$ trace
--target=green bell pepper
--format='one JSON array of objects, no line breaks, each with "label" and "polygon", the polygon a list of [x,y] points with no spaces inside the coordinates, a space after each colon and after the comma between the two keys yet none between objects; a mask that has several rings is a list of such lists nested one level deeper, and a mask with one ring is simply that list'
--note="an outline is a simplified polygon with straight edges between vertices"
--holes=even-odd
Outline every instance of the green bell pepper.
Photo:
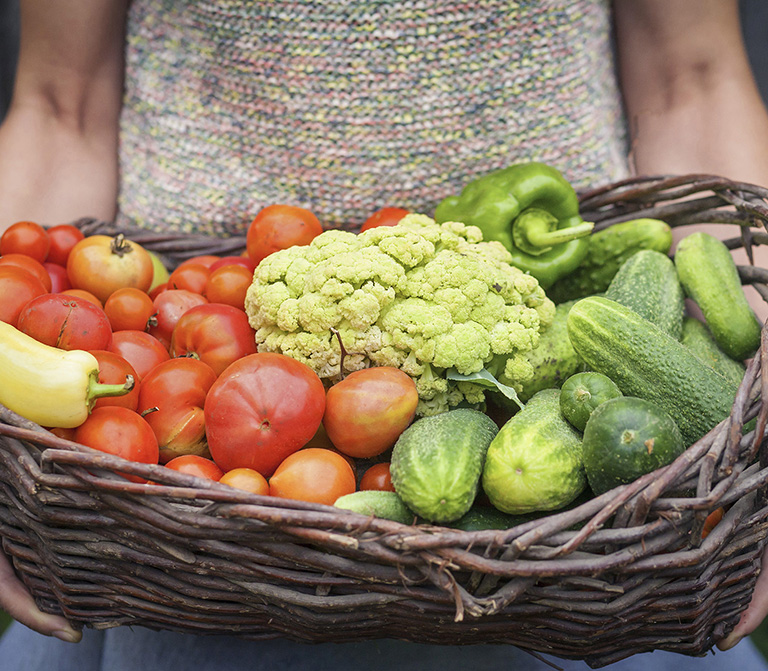
[{"label": "green bell pepper", "polygon": [[449,196],[437,205],[434,218],[437,222],[458,221],[479,227],[485,239],[500,241],[512,255],[512,264],[536,277],[544,289],[577,268],[585,258],[588,250],[587,237],[595,224],[583,220],[580,216],[578,198],[572,186],[557,169],[544,163],[529,162],[516,164],[487,174],[467,184],[458,196]]}]

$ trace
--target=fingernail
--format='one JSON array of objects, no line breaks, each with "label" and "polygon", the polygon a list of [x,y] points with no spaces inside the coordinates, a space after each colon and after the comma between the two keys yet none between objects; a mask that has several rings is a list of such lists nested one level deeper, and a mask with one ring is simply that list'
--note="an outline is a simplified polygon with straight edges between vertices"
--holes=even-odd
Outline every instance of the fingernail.
[{"label": "fingernail", "polygon": [[58,630],[53,632],[52,635],[58,639],[68,643],[76,643],[80,641],[82,636],[81,632],[73,630],[67,629],[65,630]]},{"label": "fingernail", "polygon": [[743,636],[732,636],[727,637],[718,643],[718,648],[723,651],[729,650],[734,647],[742,640]]}]

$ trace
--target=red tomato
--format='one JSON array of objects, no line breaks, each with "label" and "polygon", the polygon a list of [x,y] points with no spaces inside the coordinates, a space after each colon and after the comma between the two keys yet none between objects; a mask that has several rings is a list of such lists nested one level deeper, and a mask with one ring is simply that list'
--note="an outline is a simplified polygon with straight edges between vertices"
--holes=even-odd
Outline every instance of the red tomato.
[{"label": "red tomato", "polygon": [[107,350],[91,350],[90,352],[97,360],[99,367],[98,382],[106,384],[126,384],[127,376],[131,376],[134,381],[133,389],[128,393],[121,396],[103,397],[96,400],[93,407],[116,406],[125,407],[133,411],[137,410],[139,398],[140,381],[135,370],[128,361],[119,355]]},{"label": "red tomato", "polygon": [[219,480],[221,483],[237,489],[264,496],[269,495],[269,484],[266,478],[259,472],[249,468],[237,468],[226,472]]},{"label": "red tomato", "polygon": [[250,259],[257,264],[268,255],[278,250],[297,245],[307,245],[318,235],[323,231],[321,223],[311,211],[304,208],[281,204],[276,204],[265,207],[258,213],[249,226],[246,237],[247,252]]},{"label": "red tomato", "polygon": [[43,265],[51,280],[52,285],[50,292],[53,293],[60,293],[71,288],[71,287],[65,267],[56,263],[46,262]]},{"label": "red tomato", "polygon": [[136,372],[140,382],[156,366],[170,359],[170,354],[162,343],[156,338],[150,334],[142,331],[127,330],[113,332],[112,340],[108,350],[120,355],[132,365]]},{"label": "red tomato", "polygon": [[40,263],[44,262],[48,256],[50,245],[50,241],[47,231],[39,224],[27,221],[22,221],[13,224],[5,230],[0,238],[0,256],[14,253],[23,254],[32,258]]},{"label": "red tomato", "polygon": [[177,269],[185,266],[191,264],[202,265],[209,269],[212,264],[217,262],[221,257],[214,255],[199,255],[190,258],[184,261],[177,266]]},{"label": "red tomato", "polygon": [[47,294],[45,287],[38,278],[20,267],[9,266],[0,266],[0,321],[16,326],[21,312],[25,305],[34,298]]},{"label": "red tomato", "polygon": [[702,532],[702,539],[706,538],[722,519],[724,515],[724,510],[721,506],[710,513],[705,520]]},{"label": "red tomato", "polygon": [[112,339],[111,327],[104,311],[92,303],[80,297],[61,294],[45,294],[33,299],[26,304],[19,315],[17,327],[21,331],[43,343],[66,350],[83,349],[88,351],[107,349]]},{"label": "red tomato", "polygon": [[104,310],[114,331],[125,330],[136,330],[143,331],[149,328],[150,320],[155,310],[153,301],[145,291],[131,287],[115,290],[107,299],[104,305]]},{"label": "red tomato", "polygon": [[401,370],[391,367],[374,367],[353,372],[328,390],[323,424],[330,440],[339,451],[353,457],[372,457],[380,454],[393,445],[399,436],[413,420],[419,399],[414,380]]},{"label": "red tomato", "polygon": [[150,289],[149,294],[150,298],[154,301],[157,296],[164,292],[168,290],[168,284],[166,281],[155,286],[154,288]]},{"label": "red tomato", "polygon": [[233,362],[245,356],[256,352],[255,335],[244,310],[227,305],[215,303],[209,303],[191,308],[180,317],[173,331],[170,348],[171,357],[183,357],[190,356],[198,358],[208,364],[218,376]]},{"label": "red tomato", "polygon": [[390,469],[390,462],[382,462],[373,465],[365,471],[360,481],[359,490],[395,491],[391,478]]},{"label": "red tomato", "polygon": [[47,231],[50,243],[50,248],[47,260],[50,262],[65,266],[71,249],[81,240],[85,237],[84,233],[75,226],[67,224],[52,226]]},{"label": "red tomato", "polygon": [[82,289],[69,288],[71,289],[66,289],[59,293],[63,294],[76,297],[87,300],[102,309],[103,309],[103,304],[100,299],[90,292]]},{"label": "red tomato", "polygon": [[253,280],[253,271],[241,265],[225,265],[211,272],[204,289],[203,293],[211,303],[223,303],[243,310],[247,291]]},{"label": "red tomato", "polygon": [[356,486],[355,474],[346,459],[338,453],[320,448],[308,448],[291,454],[281,462],[269,480],[269,492],[271,496],[299,500],[332,506],[339,497],[355,492]]},{"label": "red tomato", "polygon": [[[75,430],[75,440],[80,444],[136,462],[149,464],[158,462],[159,451],[156,438],[146,421],[138,414],[126,408],[117,406],[108,406],[94,409],[86,421]],[[134,482],[145,483],[147,480],[125,473],[121,474],[126,478]]]},{"label": "red tomato", "polygon": [[198,477],[215,481],[219,481],[224,474],[222,470],[210,459],[196,455],[181,455],[171,460],[165,464],[165,467],[179,472]]},{"label": "red tomato", "polygon": [[21,268],[36,276],[42,283],[45,286],[46,290],[50,292],[52,288],[52,282],[50,277],[43,264],[30,257],[23,254],[15,253],[10,253],[0,257],[0,266],[9,265]]},{"label": "red tomato", "polygon": [[255,269],[256,265],[248,256],[244,256],[226,256],[219,259],[217,261],[210,265],[210,271],[213,272],[222,267],[232,265],[240,265],[251,271],[252,274]]},{"label": "red tomato", "polygon": [[160,448],[160,463],[165,463],[178,456],[185,454],[206,455],[207,447],[203,406],[206,394],[216,379],[216,375],[208,365],[199,360],[191,358],[178,358],[166,361],[154,367],[142,380],[138,403],[138,411],[143,415],[155,434]]},{"label": "red tomato", "polygon": [[395,226],[405,216],[411,213],[409,210],[396,207],[384,207],[373,213],[362,225],[360,232],[379,226]]},{"label": "red tomato", "polygon": [[177,322],[183,314],[193,307],[209,303],[208,299],[200,294],[184,290],[169,289],[161,293],[153,300],[155,317],[154,322],[149,328],[149,332],[169,348],[172,334]]},{"label": "red tomato", "polygon": [[325,404],[325,393],[322,381],[307,365],[284,355],[273,353],[251,354],[236,361],[216,380],[207,395],[204,408],[209,447],[213,460],[225,471],[240,467],[252,468],[269,477],[284,458],[303,447],[315,434],[320,424]]},{"label": "red tomato", "polygon": [[205,266],[201,264],[189,263],[175,269],[170,275],[167,284],[170,289],[191,291],[192,293],[202,294],[211,271]]},{"label": "red tomato", "polygon": [[76,244],[71,250],[67,260],[67,270],[72,287],[89,291],[103,302],[117,289],[125,287],[134,287],[146,292],[150,288],[154,275],[154,266],[151,256],[142,246],[119,235],[112,237],[104,235],[93,235],[85,238]]}]

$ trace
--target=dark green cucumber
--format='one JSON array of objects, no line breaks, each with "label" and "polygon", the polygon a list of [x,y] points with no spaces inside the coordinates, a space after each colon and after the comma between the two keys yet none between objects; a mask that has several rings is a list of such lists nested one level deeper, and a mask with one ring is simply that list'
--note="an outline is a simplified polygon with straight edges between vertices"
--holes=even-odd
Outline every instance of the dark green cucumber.
[{"label": "dark green cucumber", "polygon": [[745,373],[745,367],[742,363],[730,358],[719,346],[715,341],[706,325],[694,317],[685,317],[683,326],[681,342],[700,358],[703,363],[709,366],[722,375],[731,382],[737,385],[741,383]]},{"label": "dark green cucumber", "polygon": [[415,521],[417,516],[412,512],[395,492],[375,490],[361,490],[339,497],[334,504],[335,506],[369,516],[373,516],[391,520],[406,524],[411,524]]},{"label": "dark green cucumber", "polygon": [[475,499],[487,449],[499,428],[489,416],[473,409],[461,408],[436,415],[419,419],[403,432],[393,447],[390,466],[392,482],[397,493],[409,508],[427,521],[441,523],[455,521],[469,510]]},{"label": "dark green cucumber", "polygon": [[576,374],[568,378],[562,385],[560,395],[560,409],[565,419],[579,431],[583,431],[591,414],[599,405],[611,399],[623,395],[617,385],[606,375],[592,371],[584,371]]},{"label": "dark green cucumber", "polygon": [[608,400],[595,409],[586,425],[583,438],[583,460],[588,481],[593,492],[598,495],[622,484],[630,483],[640,477],[672,462],[686,449],[678,427],[670,415],[656,404],[641,398],[624,396]]},{"label": "dark green cucumber", "polygon": [[531,520],[536,518],[536,516],[510,515],[490,506],[473,506],[470,510],[457,520],[449,525],[452,528],[460,529],[466,531],[474,531],[492,529],[504,530]]},{"label": "dark green cucumber", "polygon": [[678,340],[681,336],[683,318],[685,311],[685,297],[673,261],[665,254],[652,250],[643,250],[630,257],[620,268],[604,294],[605,298],[617,301],[655,324]]},{"label": "dark green cucumber", "polygon": [[624,395],[644,398],[658,404],[670,414],[677,424],[687,445],[692,444],[730,414],[737,387],[712,369],[706,366],[683,344],[646,319],[621,304],[602,297],[587,297],[577,302],[570,311],[568,322],[568,334],[574,348],[590,369],[607,375],[616,383]]},{"label": "dark green cucumber", "polygon": [[638,251],[649,249],[665,254],[669,253],[672,243],[671,226],[658,219],[643,218],[612,225],[589,236],[589,250],[585,261],[571,274],[555,283],[547,291],[547,295],[557,303],[580,298],[605,291],[623,263]]},{"label": "dark green cucumber", "polygon": [[715,340],[723,351],[734,360],[742,361],[751,356],[760,344],[761,326],[744,293],[735,263],[730,251],[723,242],[709,234],[699,231],[686,236],[678,244],[674,259],[680,281],[686,293],[698,306]]}]

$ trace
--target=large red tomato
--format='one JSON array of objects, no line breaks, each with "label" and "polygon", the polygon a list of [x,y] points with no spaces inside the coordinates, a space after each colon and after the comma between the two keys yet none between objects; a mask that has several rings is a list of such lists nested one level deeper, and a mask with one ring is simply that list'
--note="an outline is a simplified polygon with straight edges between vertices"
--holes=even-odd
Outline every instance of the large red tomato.
[{"label": "large red tomato", "polygon": [[268,255],[276,251],[297,245],[307,245],[317,236],[323,232],[322,226],[317,217],[311,211],[301,207],[281,204],[272,204],[260,210],[249,226],[246,237],[247,255],[256,265]]},{"label": "large red tomato", "polygon": [[321,380],[306,364],[277,353],[257,353],[237,360],[224,371],[210,389],[205,401],[204,411],[210,452],[215,462],[225,471],[241,467],[253,468],[268,478],[284,458],[306,445],[315,434],[321,422],[325,404],[325,391]]},{"label": "large red tomato", "polygon": [[218,376],[225,368],[238,359],[256,352],[255,334],[244,311],[229,305],[214,303],[207,303],[190,309],[180,317],[174,329],[169,350],[172,357],[192,356],[201,360],[209,365]]},{"label": "large red tomato", "polygon": [[184,313],[193,307],[209,303],[208,299],[200,294],[180,289],[167,289],[155,297],[153,301],[154,309],[154,319],[149,328],[149,333],[169,347],[172,334],[178,320]]}]

